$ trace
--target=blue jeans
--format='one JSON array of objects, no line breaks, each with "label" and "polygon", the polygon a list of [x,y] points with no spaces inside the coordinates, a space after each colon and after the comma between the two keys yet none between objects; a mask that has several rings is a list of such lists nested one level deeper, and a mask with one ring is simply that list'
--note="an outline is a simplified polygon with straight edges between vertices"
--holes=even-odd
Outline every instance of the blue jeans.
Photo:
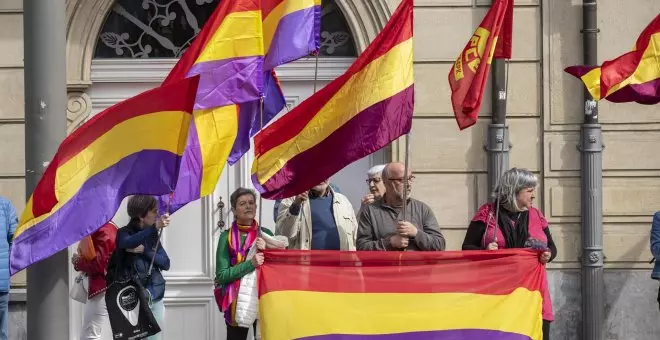
[{"label": "blue jeans", "polygon": [[165,311],[163,299],[151,302],[150,309],[152,312],[156,321],[161,329],[161,332],[155,335],[146,338],[146,340],[160,340],[164,339],[163,333],[164,331]]},{"label": "blue jeans", "polygon": [[9,292],[0,292],[0,340],[8,340],[8,312]]}]

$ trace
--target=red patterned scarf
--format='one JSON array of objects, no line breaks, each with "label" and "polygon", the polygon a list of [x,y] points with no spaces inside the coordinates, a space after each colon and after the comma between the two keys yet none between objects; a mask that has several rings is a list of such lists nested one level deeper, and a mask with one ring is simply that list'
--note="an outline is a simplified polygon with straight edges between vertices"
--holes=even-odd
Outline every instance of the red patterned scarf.
[{"label": "red patterned scarf", "polygon": [[[244,226],[238,225],[235,220],[231,226],[228,237],[228,241],[230,256],[230,265],[235,266],[245,261],[247,254],[259,235],[257,222],[254,219],[251,226]],[[221,309],[225,314],[225,318],[228,324],[235,325],[236,299],[240,285],[240,279],[228,284],[222,287],[222,305]],[[245,241],[241,246],[241,233],[247,233]],[[228,313],[229,309],[232,312]]]}]

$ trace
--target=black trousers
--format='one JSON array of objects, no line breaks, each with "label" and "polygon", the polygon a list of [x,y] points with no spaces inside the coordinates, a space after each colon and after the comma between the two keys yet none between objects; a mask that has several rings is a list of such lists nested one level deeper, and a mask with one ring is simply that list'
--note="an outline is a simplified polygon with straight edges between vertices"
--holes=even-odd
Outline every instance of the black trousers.
[{"label": "black trousers", "polygon": [[[226,339],[229,340],[246,340],[249,332],[249,328],[227,325],[227,335]],[[256,334],[256,321],[253,325],[253,334]]]},{"label": "black trousers", "polygon": [[546,320],[543,320],[542,328],[543,334],[543,340],[549,340],[550,338],[550,330],[549,332],[550,325],[550,321]]}]

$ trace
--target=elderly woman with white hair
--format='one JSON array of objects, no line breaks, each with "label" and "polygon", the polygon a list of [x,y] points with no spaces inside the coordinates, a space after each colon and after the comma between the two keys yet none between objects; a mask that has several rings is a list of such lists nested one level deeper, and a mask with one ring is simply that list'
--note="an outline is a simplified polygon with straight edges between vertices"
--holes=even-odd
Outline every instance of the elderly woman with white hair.
[{"label": "elderly woman with white hair", "polygon": [[363,205],[372,203],[376,200],[381,198],[385,193],[386,189],[382,179],[382,172],[386,165],[377,165],[367,170],[367,178],[366,182],[368,186],[369,190],[369,194],[365,195],[362,200]]},{"label": "elderly woman with white hair", "polygon": [[[531,205],[535,198],[538,181],[535,175],[528,170],[513,168],[503,174],[495,192],[499,197],[499,215],[495,209],[495,204],[487,203],[481,206],[469,225],[462,247],[463,250],[494,250],[506,248],[530,248],[543,250],[539,255],[539,261],[544,264],[553,260],[557,254],[557,250],[552,238],[547,221],[541,212]],[[542,308],[543,324],[543,340],[549,340],[549,325],[553,320],[552,304],[546,280],[542,286],[543,304]]]}]

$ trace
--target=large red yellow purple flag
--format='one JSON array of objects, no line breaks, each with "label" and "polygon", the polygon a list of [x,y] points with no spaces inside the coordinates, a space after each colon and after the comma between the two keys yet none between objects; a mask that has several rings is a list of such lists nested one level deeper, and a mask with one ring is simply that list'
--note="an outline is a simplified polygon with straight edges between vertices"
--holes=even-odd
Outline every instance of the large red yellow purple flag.
[{"label": "large red yellow purple flag", "polygon": [[160,207],[163,211],[169,202],[169,211],[174,212],[186,204],[213,193],[238,133],[239,104],[257,100],[264,94],[263,75],[264,49],[262,15],[262,0],[222,0],[199,34],[169,74],[163,84],[198,75],[200,76],[200,84],[195,103],[194,119],[191,123],[176,190],[173,195],[160,196]]},{"label": "large red yellow purple flag", "polygon": [[[480,109],[492,58],[509,58],[511,53],[511,31],[513,12],[513,0],[494,0],[488,12],[456,60],[448,75],[448,79],[451,90],[451,101],[456,121],[460,130],[470,127],[476,123]],[[503,40],[498,41],[502,28]]]},{"label": "large red yellow purple flag", "polygon": [[11,275],[32,264],[50,256],[85,237],[112,219],[124,198],[134,194],[162,195],[171,192],[175,188],[190,124],[199,77],[193,77],[151,90],[117,104],[96,115],[64,139],[28,201],[15,235],[10,261]]},{"label": "large red yellow purple flag", "polygon": [[414,339],[489,340],[542,340],[542,284],[546,278],[545,268],[538,262],[538,253],[528,250],[448,252],[365,252],[289,251],[266,251],[264,264],[258,269],[259,285],[259,315],[262,339],[287,340],[293,339],[326,340],[380,339],[395,340]]},{"label": "large red yellow purple flag", "polygon": [[588,91],[595,100],[605,99],[609,101],[618,103],[625,102],[635,102],[648,105],[660,103],[660,13],[643,31],[638,38],[633,50],[613,60],[606,61],[600,66],[574,66],[566,68],[566,72],[580,79],[585,85]]},{"label": "large red yellow purple flag", "polygon": [[[403,0],[382,31],[344,74],[301,103],[255,136],[255,159],[252,169],[252,182],[264,197],[272,199],[289,197],[300,193],[325,180],[347,165],[378,150],[410,131],[412,123],[414,91],[413,86],[413,0]],[[311,165],[315,171],[309,171]]]}]

